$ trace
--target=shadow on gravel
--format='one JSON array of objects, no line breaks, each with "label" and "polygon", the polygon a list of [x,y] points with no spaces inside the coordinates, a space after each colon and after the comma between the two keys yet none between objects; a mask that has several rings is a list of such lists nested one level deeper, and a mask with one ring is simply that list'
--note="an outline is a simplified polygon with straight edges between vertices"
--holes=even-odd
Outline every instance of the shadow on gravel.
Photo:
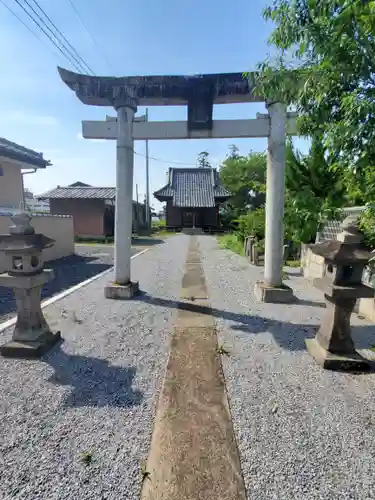
[{"label": "shadow on gravel", "polygon": [[[245,315],[213,308],[200,306],[195,304],[181,301],[176,301],[150,296],[146,294],[142,294],[134,299],[158,306],[180,309],[201,314],[205,314],[237,323],[230,326],[234,330],[254,334],[269,332],[272,334],[276,342],[284,349],[292,351],[306,350],[304,342],[306,338],[313,338],[317,330],[320,325],[303,324],[299,324],[288,322],[284,322],[255,315]],[[375,344],[375,325],[363,325],[359,326],[352,326],[352,332],[355,343],[357,349],[366,349]],[[314,301],[312,305],[318,305]]]},{"label": "shadow on gravel", "polygon": [[103,359],[68,354],[59,348],[43,360],[54,369],[54,374],[47,380],[55,385],[68,386],[72,389],[62,404],[66,407],[130,407],[141,404],[143,397],[142,391],[132,389],[132,384],[136,371],[135,367],[125,367],[113,366]]},{"label": "shadow on gravel", "polygon": [[[75,254],[70,256],[46,263],[46,268],[54,270],[55,274],[54,279],[44,285],[41,295],[42,300],[49,298],[65,290],[110,268],[114,265],[108,261],[108,263],[99,262],[96,256],[84,256]],[[16,310],[16,306],[13,291],[8,288],[0,287],[0,316],[8,314]]]},{"label": "shadow on gravel", "polygon": [[318,301],[314,301],[303,299],[297,299],[295,303],[294,304],[300,305],[304,305],[308,306],[324,308],[326,307],[326,304],[324,302]]},{"label": "shadow on gravel", "polygon": [[132,238],[132,245],[137,246],[147,246],[147,247],[165,243],[165,241],[161,239],[153,238],[145,238],[139,237],[137,238]]}]

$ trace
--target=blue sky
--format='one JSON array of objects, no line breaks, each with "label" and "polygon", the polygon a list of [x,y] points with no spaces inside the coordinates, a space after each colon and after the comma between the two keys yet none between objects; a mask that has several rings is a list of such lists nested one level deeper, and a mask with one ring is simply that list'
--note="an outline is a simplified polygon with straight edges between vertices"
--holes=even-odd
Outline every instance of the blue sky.
[{"label": "blue sky", "polygon": [[[267,39],[272,27],[262,19],[262,10],[271,0],[191,0],[184,2],[173,0],[161,0],[157,2],[149,0],[72,0],[93,35],[100,49],[92,40],[67,0],[38,0],[41,6],[96,74],[121,76],[155,74],[188,74],[252,70],[268,53]],[[0,2],[0,39],[1,67],[0,90],[0,136],[41,152],[54,163],[52,168],[25,177],[25,183],[34,193],[39,194],[58,185],[66,185],[78,180],[97,186],[115,186],[115,143],[111,141],[87,141],[80,137],[82,119],[102,120],[112,108],[96,108],[83,105],[61,81],[56,70],[57,65],[73,69],[17,5],[13,0],[4,0],[38,35],[46,44],[40,43]],[[216,167],[225,156],[230,143],[236,144],[244,155],[250,150],[263,151],[266,147],[266,139],[233,140],[155,141],[149,144],[149,155],[165,161],[150,161],[151,192],[163,186],[170,160],[188,165],[195,165],[198,152],[205,150],[209,152],[212,164]],[[257,111],[264,112],[263,104],[246,104],[242,105],[219,105],[214,107],[214,118],[254,118]],[[145,144],[138,141],[135,146],[135,178],[141,199],[145,192]],[[183,107],[151,107],[149,111],[149,120],[176,120],[187,118],[187,109]],[[143,114],[144,108],[139,109],[137,114]],[[154,207],[159,204],[153,200]]]}]

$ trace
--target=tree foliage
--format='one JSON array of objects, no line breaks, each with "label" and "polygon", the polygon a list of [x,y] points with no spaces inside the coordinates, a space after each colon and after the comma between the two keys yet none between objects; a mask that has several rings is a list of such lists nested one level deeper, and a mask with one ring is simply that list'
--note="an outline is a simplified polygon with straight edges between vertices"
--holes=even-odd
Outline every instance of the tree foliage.
[{"label": "tree foliage", "polygon": [[285,210],[284,219],[287,238],[293,241],[308,243],[315,241],[316,234],[323,218],[335,216],[340,208],[346,204],[346,191],[339,172],[330,170],[330,166],[325,154],[325,149],[320,140],[314,137],[309,153],[304,155],[294,148],[292,142],[288,140],[286,152],[286,179]]},{"label": "tree foliage", "polygon": [[209,153],[205,151],[203,151],[198,154],[197,163],[198,161],[198,167],[201,168],[210,168],[211,166],[211,165],[208,159],[209,157]]},{"label": "tree foliage", "polygon": [[219,169],[221,184],[233,194],[228,204],[228,208],[231,212],[232,217],[236,217],[247,212],[251,209],[255,209],[263,205],[265,200],[266,159],[265,153],[250,152],[247,156],[240,155],[237,147],[232,145],[226,158]]},{"label": "tree foliage", "polygon": [[301,134],[322,137],[331,159],[330,169],[340,169],[348,189],[357,200],[361,192],[363,201],[372,202],[375,198],[375,31],[375,0],[277,0],[264,11],[265,18],[271,20],[276,26],[270,38],[270,43],[279,50],[281,56],[277,62],[267,61],[261,65],[257,80],[258,91],[270,98],[276,98],[293,105],[301,117],[299,123]]},{"label": "tree foliage", "polygon": [[[285,238],[296,243],[309,243],[314,241],[322,219],[336,217],[342,206],[347,205],[345,185],[339,172],[330,170],[330,165],[321,142],[315,137],[308,154],[304,155],[294,148],[290,139],[287,143],[286,153],[285,211],[284,216]],[[241,156],[236,148],[231,147],[230,152],[223,164],[220,173],[222,184],[234,194],[229,205],[229,217],[237,219],[237,230],[241,237],[252,234],[262,241],[265,234],[265,213],[264,209],[265,193],[266,159],[265,154],[251,153],[246,157]],[[250,192],[256,192],[259,196],[250,196]]]}]

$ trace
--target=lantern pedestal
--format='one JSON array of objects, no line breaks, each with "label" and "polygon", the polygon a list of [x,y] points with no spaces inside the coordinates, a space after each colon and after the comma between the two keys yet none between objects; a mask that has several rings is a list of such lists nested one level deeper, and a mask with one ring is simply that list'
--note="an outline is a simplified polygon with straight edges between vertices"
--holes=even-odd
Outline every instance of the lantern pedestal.
[{"label": "lantern pedestal", "polygon": [[55,344],[61,340],[60,332],[45,332],[41,338],[34,342],[20,341],[12,340],[0,347],[0,353],[3,357],[23,359],[35,359],[39,358],[48,352]]},{"label": "lantern pedestal", "polygon": [[336,371],[355,371],[361,372],[370,370],[370,363],[357,352],[355,350],[349,353],[339,354],[328,351],[321,346],[315,338],[313,339],[305,339],[305,343],[309,354],[317,363],[325,369]]},{"label": "lantern pedestal", "polygon": [[53,270],[43,270],[41,273],[30,276],[13,276],[7,273],[0,275],[0,286],[4,286],[13,288],[15,296],[17,308],[17,320],[13,333],[12,340],[6,344],[0,347],[0,354],[5,357],[28,358],[37,358],[43,355],[55,344],[61,339],[60,332],[53,333],[48,325],[42,312],[40,296],[42,287],[45,283],[53,278]]},{"label": "lantern pedestal", "polygon": [[[308,352],[315,360],[320,365],[325,369],[341,371],[368,371],[371,367],[370,362],[361,356],[355,349],[354,342],[351,335],[350,318],[356,303],[356,298],[340,298],[336,296],[342,288],[341,293],[346,292],[349,296],[351,291],[355,295],[359,290],[351,290],[345,287],[339,287],[331,285],[330,296],[325,293],[326,307],[326,311],[321,325],[314,339],[306,339],[305,341]],[[361,295],[374,292],[369,289],[363,289]]]}]

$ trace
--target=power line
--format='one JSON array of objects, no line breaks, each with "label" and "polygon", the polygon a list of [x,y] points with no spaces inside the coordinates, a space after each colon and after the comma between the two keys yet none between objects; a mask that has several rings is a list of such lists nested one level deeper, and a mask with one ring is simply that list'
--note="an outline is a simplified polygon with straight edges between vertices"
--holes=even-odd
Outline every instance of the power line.
[{"label": "power line", "polygon": [[[159,158],[151,157],[153,156],[148,156],[149,159],[154,161],[158,161],[163,163],[174,164],[185,166],[192,166],[196,167],[196,164],[185,163],[173,161],[165,160]],[[133,149],[134,154],[139,155],[137,156],[147,157],[145,154],[139,153],[134,150]]]},{"label": "power line", "polygon": [[61,57],[52,49],[23,21],[3,0],[0,0],[0,3],[4,5],[3,6],[7,8],[8,10],[32,35],[57,57]]},{"label": "power line", "polygon": [[[69,48],[64,47],[67,52],[71,55],[78,64],[84,68],[84,72],[88,71],[94,74],[92,70],[85,61],[79,54],[76,49],[72,46],[65,36],[53,22],[36,0],[32,0],[39,10],[68,45],[72,50],[68,49]],[[28,6],[40,20],[44,25],[61,44],[61,42],[56,35],[40,16],[30,4],[27,0],[23,0]]]},{"label": "power line", "polygon": [[38,22],[38,21],[33,18],[33,17],[18,0],[14,0],[30,18],[46,36],[61,53],[74,67],[77,71],[81,72],[82,70],[71,59],[61,48],[50,36]]},{"label": "power line", "polygon": [[[66,48],[64,45],[52,31],[52,33],[56,39],[58,43],[53,39],[51,37],[45,30],[41,25],[25,7],[21,4],[19,0],[14,0],[16,3],[36,25],[44,34],[49,40],[69,62],[78,72],[82,72],[82,64],[78,65],[72,59],[69,53],[66,53]],[[37,16],[45,27],[51,31],[49,27],[46,24],[42,18],[37,14]],[[83,72],[87,72],[84,68]]]},{"label": "power line", "polygon": [[108,59],[106,55],[101,49],[101,47],[93,35],[87,24],[86,24],[84,20],[75,6],[72,0],[68,0],[71,6],[79,20],[86,30],[89,36],[98,49],[103,59],[104,59],[109,70],[112,71],[111,66],[111,64]]}]

